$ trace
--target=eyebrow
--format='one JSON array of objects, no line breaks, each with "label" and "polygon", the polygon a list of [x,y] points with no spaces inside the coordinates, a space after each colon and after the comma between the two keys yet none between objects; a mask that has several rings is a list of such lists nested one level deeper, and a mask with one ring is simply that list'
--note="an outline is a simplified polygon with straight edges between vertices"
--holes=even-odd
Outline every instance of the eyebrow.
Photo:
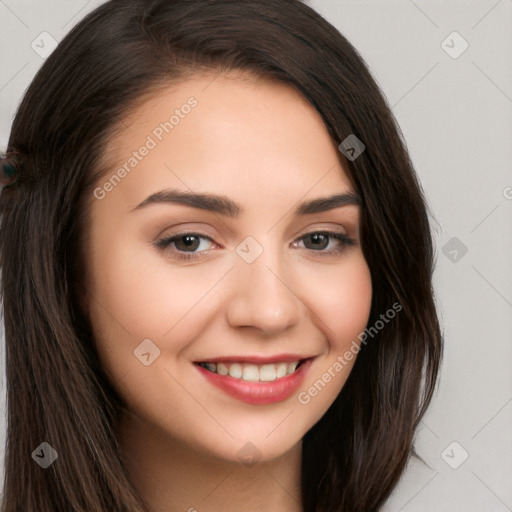
[{"label": "eyebrow", "polygon": [[[191,207],[218,213],[229,217],[236,218],[243,213],[243,208],[228,197],[204,193],[195,193],[171,189],[167,189],[155,193],[151,195],[130,211],[139,210],[153,204],[178,204]],[[323,212],[349,205],[361,205],[361,199],[356,193],[350,192],[346,192],[311,200],[300,203],[295,210],[296,216]]]}]

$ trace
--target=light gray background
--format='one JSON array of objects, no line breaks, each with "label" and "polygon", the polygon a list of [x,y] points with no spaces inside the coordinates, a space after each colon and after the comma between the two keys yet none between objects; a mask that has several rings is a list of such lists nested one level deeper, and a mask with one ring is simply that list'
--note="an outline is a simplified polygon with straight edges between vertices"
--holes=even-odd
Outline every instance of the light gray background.
[{"label": "light gray background", "polygon": [[[512,179],[512,0],[451,1],[403,0],[384,1],[341,0],[315,0],[310,3],[354,44],[368,64],[387,98],[400,125],[435,218],[437,261],[435,284],[446,344],[439,389],[417,436],[417,449],[430,467],[413,460],[386,508],[386,512],[478,511],[495,512],[512,511]],[[45,31],[58,41],[88,12],[102,2],[98,0],[0,0],[0,31],[2,42],[0,53],[0,148],[5,148],[14,112],[23,92],[44,60],[30,46]],[[445,49],[456,55],[463,47],[462,39],[449,35],[456,30],[470,46],[455,59]],[[5,423],[0,426],[0,451],[4,449]],[[3,375],[1,412],[5,414],[5,379]],[[2,369],[5,369],[3,336],[1,342]],[[468,248],[465,255],[460,249],[461,243]],[[444,247],[458,242],[460,248]],[[466,452],[470,456],[461,464]]]}]

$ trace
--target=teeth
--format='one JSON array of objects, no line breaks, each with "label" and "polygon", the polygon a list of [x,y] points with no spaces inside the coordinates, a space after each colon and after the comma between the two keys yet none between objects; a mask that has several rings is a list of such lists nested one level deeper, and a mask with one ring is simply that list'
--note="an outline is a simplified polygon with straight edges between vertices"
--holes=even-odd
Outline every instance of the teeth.
[{"label": "teeth", "polygon": [[267,364],[260,367],[259,372],[259,380],[264,381],[271,381],[275,380],[277,376],[276,373],[275,365],[271,364]]},{"label": "teeth", "polygon": [[287,374],[289,374],[293,373],[296,369],[299,362],[297,360],[296,362],[292,362],[287,365]]},{"label": "teeth", "polygon": [[282,363],[259,365],[251,364],[229,363],[201,363],[202,366],[210,371],[224,376],[228,375],[233,378],[242,379],[248,382],[270,382],[294,373],[300,361],[295,361],[288,363]]},{"label": "teeth", "polygon": [[[216,370],[219,374],[224,376],[229,374],[229,370],[228,369],[224,364],[220,363],[219,362],[216,366],[217,367]],[[214,371],[215,371],[215,369],[211,370]],[[212,365],[214,366],[216,365]]]},{"label": "teeth", "polygon": [[287,363],[281,363],[277,365],[276,366],[276,374],[277,378],[281,378],[285,376],[287,373]]},{"label": "teeth", "polygon": [[245,381],[254,382],[255,382],[259,380],[259,370],[257,366],[252,364],[248,364],[243,366],[243,372],[242,377]]},{"label": "teeth", "polygon": [[237,378],[241,378],[242,376],[242,367],[240,364],[236,363],[232,364],[231,363],[229,370],[229,375],[232,377]]}]

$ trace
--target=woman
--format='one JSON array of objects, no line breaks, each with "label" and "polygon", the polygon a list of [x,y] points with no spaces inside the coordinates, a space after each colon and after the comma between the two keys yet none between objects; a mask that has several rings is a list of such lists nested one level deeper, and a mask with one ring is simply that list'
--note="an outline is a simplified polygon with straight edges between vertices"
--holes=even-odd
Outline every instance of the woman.
[{"label": "woman", "polygon": [[415,429],[431,399],[441,357],[441,337],[432,290],[433,251],[424,198],[393,117],[360,56],[342,35],[310,8],[296,0],[152,0],[109,1],[82,20],[50,55],[27,91],[14,120],[3,170],[5,188],[1,195],[1,265],[7,351],[8,422],[3,512],[18,510],[184,510],[379,511],[399,479],[411,453]]}]

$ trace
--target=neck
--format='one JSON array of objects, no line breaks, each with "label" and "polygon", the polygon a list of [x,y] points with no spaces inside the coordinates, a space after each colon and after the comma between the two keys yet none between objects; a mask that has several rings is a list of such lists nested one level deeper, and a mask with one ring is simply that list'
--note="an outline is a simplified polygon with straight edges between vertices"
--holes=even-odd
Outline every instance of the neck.
[{"label": "neck", "polygon": [[254,511],[279,512],[302,512],[300,495],[301,461],[301,444],[297,444],[290,451],[275,459],[248,466],[234,461],[228,461],[197,451],[178,440],[172,438],[156,428],[133,416],[123,415],[119,424],[119,440],[131,482],[155,512],[212,512],[220,510],[224,512]]}]

